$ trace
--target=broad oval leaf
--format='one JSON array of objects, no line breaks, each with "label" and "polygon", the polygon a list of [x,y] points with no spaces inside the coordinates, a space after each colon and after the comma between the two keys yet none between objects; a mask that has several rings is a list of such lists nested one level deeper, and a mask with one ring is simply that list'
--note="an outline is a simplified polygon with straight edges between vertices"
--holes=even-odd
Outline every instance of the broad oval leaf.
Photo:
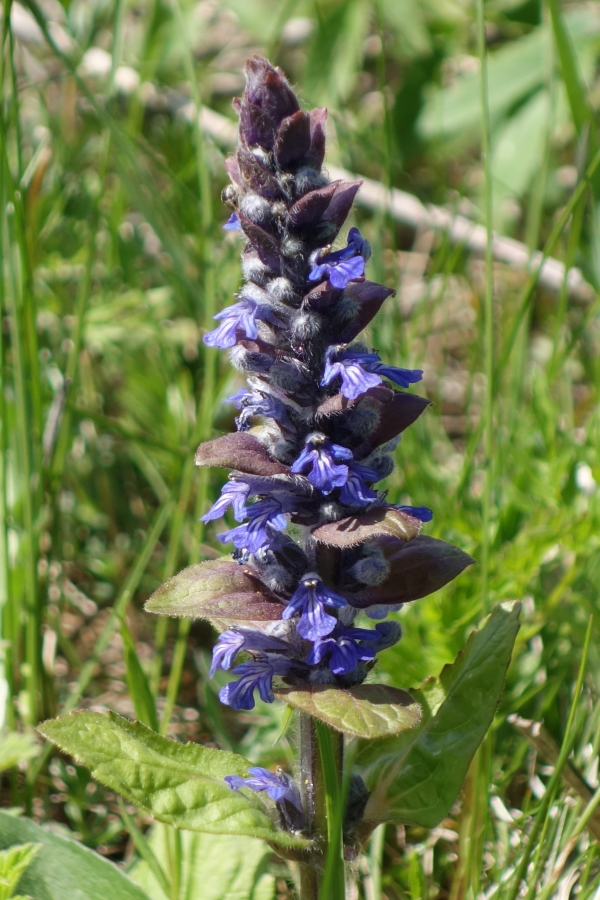
[{"label": "broad oval leaf", "polygon": [[74,840],[59,836],[26,819],[0,811],[0,850],[5,850],[18,844],[33,843],[39,846],[39,852],[21,876],[18,885],[19,893],[40,900],[124,900],[150,900],[148,896],[141,887],[133,883],[116,865]]},{"label": "broad oval leaf", "polygon": [[186,744],[177,743],[153,732],[142,724],[129,721],[113,713],[102,714],[85,711],[45,722],[37,728],[47,738],[88,768],[96,779],[125,797],[158,820],[184,829],[215,834],[245,835],[262,838],[285,847],[305,847],[308,843],[305,839],[279,830],[269,816],[262,800],[231,791],[223,780],[226,774],[246,775],[251,763],[239,755],[190,743]]},{"label": "broad oval leaf", "polygon": [[146,602],[145,609],[152,613],[177,617],[203,618],[218,624],[244,624],[280,620],[283,608],[260,579],[258,571],[249,565],[241,565],[231,560],[217,560],[199,563],[186,568],[163,584]]},{"label": "broad oval leaf", "polygon": [[429,679],[415,694],[423,705],[426,721],[407,750],[406,741],[387,740],[366,748],[364,762],[368,762],[365,778],[372,793],[365,812],[365,833],[379,822],[403,822],[433,828],[445,817],[456,800],[472,758],[492,722],[501,694],[519,624],[520,604],[516,601],[508,601],[498,605],[477,631],[473,633],[453,664],[446,666],[438,679]]},{"label": "broad oval leaf", "polygon": [[289,474],[289,468],[271,457],[266,449],[255,436],[247,432],[235,432],[201,444],[198,448],[195,455],[195,464],[200,467],[223,467],[249,474],[268,476],[283,474]]},{"label": "broad oval leaf", "polygon": [[373,605],[406,603],[430,595],[458,576],[464,569],[475,563],[471,557],[455,546],[432,537],[419,535],[410,542],[400,541],[389,538],[379,538],[377,542],[390,566],[389,574],[383,583],[355,593],[347,592],[349,601],[355,608],[364,608]]},{"label": "broad oval leaf", "polygon": [[335,522],[319,526],[312,530],[312,535],[319,541],[328,545],[342,548],[352,546],[378,536],[389,536],[404,541],[411,541],[418,535],[421,527],[421,521],[393,507],[381,506],[370,510],[360,515],[348,517]]},{"label": "broad oval leaf", "polygon": [[406,692],[386,685],[362,684],[346,689],[340,689],[323,685],[304,688],[286,688],[275,691],[276,698],[283,700],[291,706],[326,723],[333,728],[351,736],[371,739],[400,733],[417,726],[421,718],[421,706]]}]

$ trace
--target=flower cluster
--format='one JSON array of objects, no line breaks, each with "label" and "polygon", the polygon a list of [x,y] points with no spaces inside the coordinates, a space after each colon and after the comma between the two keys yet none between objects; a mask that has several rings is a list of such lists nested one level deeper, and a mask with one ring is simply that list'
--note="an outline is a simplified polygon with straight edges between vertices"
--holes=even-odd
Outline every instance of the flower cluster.
[{"label": "flower cluster", "polygon": [[[203,337],[208,346],[230,351],[232,365],[246,375],[248,386],[229,399],[238,408],[237,433],[210,443],[224,448],[223,463],[233,469],[218,499],[202,520],[218,520],[230,509],[238,525],[217,534],[218,541],[234,546],[234,558],[258,579],[274,601],[273,621],[249,629],[236,624],[222,633],[214,649],[212,672],[229,669],[236,678],[221,689],[220,700],[236,709],[253,709],[256,691],[263,701],[272,702],[275,678],[289,684],[349,686],[363,682],[378,652],[400,638],[398,623],[381,621],[374,629],[354,626],[359,610],[379,619],[400,604],[378,598],[386,581],[395,577],[389,551],[395,539],[377,523],[390,523],[413,539],[432,514],[426,507],[393,507],[375,485],[393,469],[392,454],[399,436],[428,403],[399,389],[420,381],[421,371],[384,365],[377,352],[355,340],[393,291],[364,278],[371,247],[356,227],[351,227],[341,249],[331,249],[350,211],[360,183],[330,182],[323,171],[326,109],[303,111],[281,71],[257,56],[246,65],[247,90],[236,105],[240,121],[238,152],[226,163],[232,182],[222,195],[232,214],[224,227],[246,238],[241,260],[245,281],[234,304],[216,315],[217,326]],[[244,786],[273,793],[285,789],[275,782],[250,781]],[[291,522],[304,540],[294,541],[286,531]],[[237,790],[242,784],[232,776],[231,787]]]}]

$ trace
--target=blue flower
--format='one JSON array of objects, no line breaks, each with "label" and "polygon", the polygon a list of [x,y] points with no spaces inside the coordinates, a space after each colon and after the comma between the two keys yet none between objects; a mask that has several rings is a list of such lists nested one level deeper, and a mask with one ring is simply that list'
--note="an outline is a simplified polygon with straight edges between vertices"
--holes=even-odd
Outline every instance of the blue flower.
[{"label": "blue flower", "polygon": [[212,663],[209,675],[212,679],[217,669],[229,670],[232,666],[236,656],[240,651],[253,652],[285,652],[291,650],[290,646],[277,638],[252,630],[239,628],[225,631],[220,635],[213,649]]},{"label": "blue flower", "polygon": [[395,505],[394,503],[395,508],[407,514],[424,522],[429,522],[433,517],[433,511],[429,508],[424,506],[414,507],[416,506]]},{"label": "blue flower", "polygon": [[410,384],[419,382],[422,378],[423,374],[423,370],[412,370],[386,365],[380,362],[374,364],[369,367],[369,371],[377,374],[390,380],[399,386],[404,388],[408,388]]},{"label": "blue flower", "polygon": [[257,305],[253,300],[245,299],[223,310],[213,318],[222,322],[218,327],[204,335],[203,340],[205,345],[222,349],[232,348],[237,342],[238,330],[242,331],[246,338],[255,339],[258,335],[256,322],[258,309]]},{"label": "blue flower", "polygon": [[369,618],[376,620],[385,619],[387,615],[393,612],[397,612],[403,608],[404,604],[393,604],[389,605],[383,604],[379,604],[368,607],[362,610]]},{"label": "blue flower", "polygon": [[257,416],[274,419],[281,424],[285,425],[290,424],[285,404],[271,394],[256,390],[241,389],[234,395],[226,399],[225,402],[232,402],[242,413],[235,419],[238,430],[245,431],[250,427],[249,421],[252,417]]},{"label": "blue flower", "polygon": [[293,804],[298,810],[302,809],[298,788],[282,770],[278,768],[277,775],[262,767],[250,767],[248,771],[251,778],[244,778],[235,775],[227,776],[224,779],[231,789],[235,791],[246,788],[256,792],[266,791],[269,797],[276,802],[280,803],[286,800]]},{"label": "blue flower", "polygon": [[282,619],[288,619],[299,613],[300,619],[297,625],[297,631],[300,636],[310,641],[314,641],[331,633],[337,624],[337,619],[325,612],[325,606],[340,608],[347,606],[347,600],[324,585],[318,575],[309,572],[303,579],[291,598],[282,615]]},{"label": "blue flower", "polygon": [[237,710],[249,710],[255,707],[254,692],[258,688],[259,695],[263,702],[274,702],[274,697],[272,689],[272,683],[274,675],[287,675],[298,665],[282,657],[261,655],[254,660],[242,663],[232,670],[232,674],[242,676],[237,680],[226,685],[218,692],[221,702]]},{"label": "blue flower", "polygon": [[309,281],[319,281],[327,277],[331,285],[335,288],[342,289],[346,287],[349,281],[359,278],[364,274],[366,260],[370,255],[370,247],[357,228],[353,227],[349,230],[347,246],[340,250],[317,257],[308,276]]},{"label": "blue flower", "polygon": [[365,482],[375,482],[379,479],[379,475],[369,468],[353,462],[348,464],[348,477],[339,496],[342,503],[354,506],[365,506],[377,499],[377,493],[369,488]]},{"label": "blue flower", "polygon": [[326,386],[339,376],[341,380],[340,392],[348,399],[354,400],[371,388],[378,386],[382,381],[378,375],[367,372],[363,365],[371,358],[374,363],[380,359],[377,353],[367,354],[354,353],[350,350],[339,350],[334,347],[330,347],[327,352],[324,373],[321,382],[321,386]]},{"label": "blue flower", "polygon": [[209,676],[211,679],[218,669],[230,669],[237,654],[241,651],[244,646],[246,639],[245,635],[238,631],[225,631],[220,635],[218,640],[213,649],[212,660]]},{"label": "blue flower", "polygon": [[201,517],[201,521],[206,523],[212,520],[221,518],[229,507],[233,506],[234,518],[240,523],[248,515],[246,504],[250,491],[250,486],[242,480],[237,478],[231,480],[224,485],[221,491],[221,495],[205,515]]},{"label": "blue flower", "polygon": [[384,377],[405,388],[422,379],[422,370],[411,370],[386,365],[382,363],[379,356],[376,352],[366,353],[350,348],[344,349],[337,347],[330,347],[327,352],[324,373],[321,382],[322,386],[328,385],[337,377],[341,378],[340,392],[348,399],[354,400],[371,388],[379,385]]},{"label": "blue flower", "polygon": [[362,646],[359,641],[367,640],[373,643],[379,636],[372,630],[349,627],[338,624],[331,635],[315,640],[307,658],[307,664],[312,665],[318,665],[326,655],[329,655],[328,665],[332,672],[337,675],[347,674],[355,670],[360,661],[369,661],[374,659],[376,651],[374,646]]},{"label": "blue flower", "polygon": [[217,539],[222,543],[232,542],[237,549],[253,554],[269,547],[275,531],[282,531],[287,525],[287,519],[283,513],[281,503],[272,497],[268,499],[260,500],[246,508],[246,515],[250,516],[250,521],[225,532],[218,534]]},{"label": "blue flower", "polygon": [[[400,624],[394,621],[379,622],[375,627],[375,632],[371,632],[372,638],[363,638],[363,643],[368,645],[377,653],[394,645],[401,639],[402,631]],[[403,606],[387,606],[388,612],[395,611]]]},{"label": "blue flower", "polygon": [[257,319],[265,320],[281,327],[281,322],[267,305],[258,306],[255,301],[249,298],[242,298],[239,302],[223,310],[213,318],[222,322],[218,327],[204,335],[203,340],[207,346],[225,349],[235,346],[238,341],[238,331],[241,331],[246,338],[254,339],[258,337]]},{"label": "blue flower", "polygon": [[241,231],[241,222],[238,215],[234,211],[230,216],[226,223],[222,226],[223,230],[234,231]]},{"label": "blue flower", "polygon": [[307,439],[305,447],[291,467],[291,472],[295,474],[304,474],[315,488],[320,490],[323,494],[327,495],[335,488],[344,486],[348,478],[348,466],[344,464],[335,464],[342,460],[352,460],[353,454],[349,449],[331,442],[323,436],[315,436]]}]

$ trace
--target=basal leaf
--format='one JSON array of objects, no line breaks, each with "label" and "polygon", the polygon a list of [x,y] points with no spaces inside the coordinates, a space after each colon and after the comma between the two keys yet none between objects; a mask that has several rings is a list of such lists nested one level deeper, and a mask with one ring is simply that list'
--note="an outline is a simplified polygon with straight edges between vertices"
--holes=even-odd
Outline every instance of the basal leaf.
[{"label": "basal leaf", "polygon": [[262,800],[231,791],[222,779],[229,774],[246,775],[250,763],[241,756],[191,743],[180,744],[158,735],[139,723],[131,722],[113,713],[78,712],[65,717],[45,722],[38,729],[43,735],[90,769],[96,779],[124,796],[160,821],[185,829],[216,834],[245,835],[262,838],[287,847],[306,846],[305,840],[279,830],[270,818]]},{"label": "basal leaf", "polygon": [[447,814],[456,799],[473,756],[491,724],[501,694],[519,623],[520,604],[515,601],[500,603],[478,630],[472,634],[454,663],[445,667],[438,679],[429,679],[420,690],[414,692],[424,708],[424,723],[414,741],[406,749],[406,741],[387,740],[366,749],[369,764],[365,772],[365,778],[372,793],[365,814],[366,822],[402,822],[416,824],[429,828],[435,827]]},{"label": "basal leaf", "polygon": [[[269,860],[271,852],[265,843],[256,839],[238,836],[202,834],[184,831],[181,836],[182,842],[182,855],[180,897],[204,900],[273,900],[275,893],[275,878],[269,871]],[[171,900],[163,891],[147,863],[141,861],[131,873],[131,878],[148,892],[154,900]],[[165,871],[169,871],[169,835],[167,826],[157,824],[152,830],[149,839],[150,848]]]},{"label": "basal leaf", "polygon": [[283,609],[260,579],[258,571],[249,565],[242,566],[231,560],[218,560],[200,563],[190,566],[171,578],[150,597],[145,606],[147,612],[177,617],[205,618],[220,627],[235,623],[247,625],[252,622],[266,622],[280,619]]},{"label": "basal leaf", "polygon": [[312,530],[312,535],[319,541],[328,545],[342,548],[352,546],[378,536],[388,536],[397,538],[403,541],[410,541],[418,535],[421,527],[421,521],[392,507],[381,506],[359,515],[348,517],[335,522],[319,526]]},{"label": "basal leaf", "polygon": [[286,688],[274,692],[277,697],[302,712],[317,718],[343,733],[353,736],[371,739],[399,733],[418,725],[421,718],[421,708],[407,692],[383,685],[363,684],[347,689],[338,689],[324,685],[304,689]]},{"label": "basal leaf", "polygon": [[6,850],[20,844],[33,843],[39,847],[39,851],[21,875],[18,884],[19,893],[39,900],[127,900],[149,900],[148,895],[112,863],[74,840],[60,837],[28,820],[0,811],[0,850]]}]

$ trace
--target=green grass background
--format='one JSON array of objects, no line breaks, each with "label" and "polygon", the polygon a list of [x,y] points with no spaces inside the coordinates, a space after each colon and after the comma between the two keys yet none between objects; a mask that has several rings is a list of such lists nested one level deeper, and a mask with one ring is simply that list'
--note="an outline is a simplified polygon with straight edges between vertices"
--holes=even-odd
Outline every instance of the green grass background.
[{"label": "green grass background", "polygon": [[[217,741],[267,764],[291,762],[277,707],[260,706],[257,715],[232,719],[205,678],[212,634],[203,626],[156,621],[140,611],[144,599],[172,573],[215,552],[214,530],[197,521],[220,489],[223,473],[193,469],[193,450],[201,440],[233,428],[232,408],[221,403],[241,385],[224,358],[202,347],[202,334],[239,285],[239,243],[223,231],[224,147],[201,131],[195,113],[201,103],[232,118],[231,97],[241,92],[243,60],[257,51],[284,67],[306,106],[329,106],[329,162],[452,208],[541,250],[598,150],[600,12],[597,4],[496,0],[474,6],[462,0],[67,0],[3,2],[1,72],[0,204],[2,235],[0,378],[0,695],[4,731],[29,734],[38,721],[79,705],[115,708],[180,737]],[[426,532],[459,545],[479,563],[446,589],[400,612],[405,638],[381,657],[379,677],[407,689],[454,659],[470,632],[497,600],[523,599],[523,624],[495,725],[455,810],[436,831],[378,831],[357,868],[361,898],[503,897],[525,896],[587,898],[600,890],[600,854],[581,820],[583,805],[558,781],[544,794],[551,771],[505,719],[510,712],[543,721],[558,743],[573,742],[573,760],[593,790],[597,787],[600,664],[596,620],[600,585],[599,388],[600,179],[596,174],[580,193],[554,243],[553,255],[580,268],[594,289],[585,303],[540,290],[510,266],[478,260],[442,236],[398,226],[382,212],[352,214],[374,247],[368,275],[398,290],[370,329],[369,340],[389,362],[426,370],[421,391],[435,403],[403,438],[388,486],[392,500],[430,505],[436,513]],[[116,800],[90,785],[86,774],[29,747],[30,762],[4,773],[2,805],[22,806],[39,820],[59,820],[87,844],[119,859],[133,852]],[[589,616],[594,620],[582,692],[574,695]],[[285,872],[273,864],[280,891],[285,896]]]}]

